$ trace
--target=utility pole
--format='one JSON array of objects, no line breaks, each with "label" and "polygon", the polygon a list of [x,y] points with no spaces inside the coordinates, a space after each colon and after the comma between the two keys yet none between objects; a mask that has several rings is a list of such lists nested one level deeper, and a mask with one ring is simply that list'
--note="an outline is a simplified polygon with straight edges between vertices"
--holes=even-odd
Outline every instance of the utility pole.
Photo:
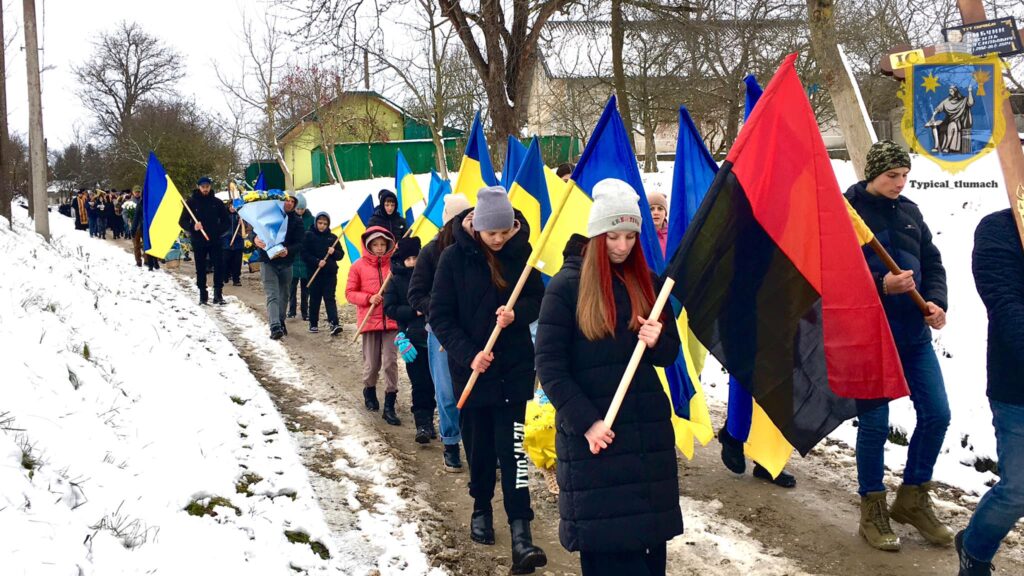
[{"label": "utility pole", "polygon": [[9,161],[7,148],[9,136],[6,90],[6,67],[5,63],[6,53],[6,45],[4,33],[3,14],[3,7],[0,3],[0,216],[7,218],[10,227],[13,228],[13,217],[11,206],[13,195],[11,188],[11,181],[7,167]]},{"label": "utility pole", "polygon": [[31,193],[33,200],[32,215],[35,222],[35,230],[48,241],[50,240],[47,193],[47,167],[43,131],[39,55],[36,20],[35,0],[23,0],[24,23],[27,63],[27,78],[29,102],[29,154],[32,177],[32,189]]}]

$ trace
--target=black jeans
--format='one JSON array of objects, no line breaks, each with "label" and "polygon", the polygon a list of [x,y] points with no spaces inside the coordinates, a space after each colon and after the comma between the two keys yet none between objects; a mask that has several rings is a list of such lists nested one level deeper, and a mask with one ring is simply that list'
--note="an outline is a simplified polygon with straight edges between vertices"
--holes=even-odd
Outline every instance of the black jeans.
[{"label": "black jeans", "polygon": [[474,408],[464,408],[460,414],[461,430],[470,470],[469,490],[476,510],[490,510],[496,483],[496,458],[500,466],[504,506],[508,520],[522,519],[531,521],[534,515],[531,507],[527,456],[523,447],[526,402]]},{"label": "black jeans", "polygon": [[[307,287],[308,279],[293,277],[291,281],[289,296],[289,303],[288,314],[292,316],[296,315],[296,299],[297,291],[301,293],[300,300],[300,308],[302,315],[308,317],[309,303],[310,296]],[[335,274],[335,284],[337,282]],[[311,321],[313,317],[309,317]],[[335,319],[337,317],[335,312]]]},{"label": "black jeans", "polygon": [[627,574],[634,576],[664,576],[666,572],[667,553],[666,544],[662,542],[660,546],[645,550],[622,552],[589,552],[585,550],[580,552],[582,576],[615,576]]},{"label": "black jeans", "polygon": [[295,282],[298,281],[302,286],[302,311],[305,316],[307,310],[307,298],[308,300],[308,318],[311,326],[318,325],[321,301],[324,305],[329,324],[334,325],[338,324],[338,314],[336,301],[337,273],[324,273],[318,275],[309,289],[308,296],[305,286],[309,279],[293,279],[291,298],[291,312],[294,313],[295,303]]},{"label": "black jeans", "polygon": [[243,258],[243,250],[224,249],[225,270],[224,275],[225,282],[230,278],[234,283],[240,283],[241,269]]},{"label": "black jeans", "polygon": [[410,380],[412,401],[411,408],[416,426],[429,425],[433,423],[433,416],[436,405],[434,386],[430,368],[427,346],[414,345],[417,353],[416,359],[412,362],[406,362],[406,370]]},{"label": "black jeans", "polygon": [[222,254],[222,249],[219,243],[212,243],[199,245],[193,244],[193,255],[195,262],[198,288],[202,291],[207,290],[207,278],[206,278],[208,267],[212,265],[214,273],[214,289],[215,295],[220,294],[224,281],[224,262]]}]

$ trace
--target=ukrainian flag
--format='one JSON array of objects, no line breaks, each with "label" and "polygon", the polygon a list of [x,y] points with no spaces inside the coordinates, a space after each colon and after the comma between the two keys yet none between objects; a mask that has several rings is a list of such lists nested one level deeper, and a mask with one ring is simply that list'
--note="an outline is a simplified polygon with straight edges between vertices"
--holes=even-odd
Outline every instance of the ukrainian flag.
[{"label": "ukrainian flag", "polygon": [[424,201],[424,196],[400,148],[397,152],[396,165],[396,175],[395,182],[397,201],[397,208],[399,212],[405,216],[407,226],[412,226],[414,220],[412,207],[417,204]]},{"label": "ukrainian flag", "polygon": [[444,197],[453,192],[449,181],[441,178],[436,172],[432,171],[427,207],[412,226],[411,236],[420,238],[422,244],[425,245],[436,236],[443,224]]},{"label": "ukrainian flag", "polygon": [[331,231],[341,239],[339,243],[344,249],[345,255],[338,263],[336,299],[339,304],[347,304],[345,293],[349,271],[351,267],[362,255],[362,235],[366,231],[368,223],[373,214],[374,209],[372,197],[368,195],[351,219]]},{"label": "ukrainian flag", "polygon": [[183,198],[152,151],[149,157],[142,194],[143,246],[146,253],[157,258],[165,258],[177,239],[181,230],[179,221],[183,207]]},{"label": "ukrainian flag", "polygon": [[527,149],[516,137],[509,135],[508,140],[504,164],[501,174],[500,185],[509,191],[519,171],[523,161],[527,153]]},{"label": "ukrainian flag", "polygon": [[[521,163],[517,174],[511,184],[508,192],[511,204],[523,214],[530,228],[530,244],[536,246],[544,226],[549,220],[552,210],[545,174],[545,167],[541,159],[538,140],[535,136]],[[560,188],[564,188],[565,184],[559,180]]]},{"label": "ukrainian flag", "polygon": [[494,186],[498,184],[494,171],[480,119],[480,114],[478,111],[475,117],[454,188],[454,193],[463,194],[469,201],[471,205],[476,205],[477,191],[486,186]]}]

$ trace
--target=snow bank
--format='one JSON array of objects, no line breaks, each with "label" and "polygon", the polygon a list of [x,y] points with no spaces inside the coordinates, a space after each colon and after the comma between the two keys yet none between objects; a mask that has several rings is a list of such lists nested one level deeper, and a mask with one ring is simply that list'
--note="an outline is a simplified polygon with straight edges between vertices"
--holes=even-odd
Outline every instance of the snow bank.
[{"label": "snow bank", "polygon": [[[18,206],[14,232],[0,220],[0,309],[0,349],[4,349],[4,384],[0,388],[0,564],[4,574],[58,575],[175,574],[270,574],[338,572],[338,551],[291,438],[273,404],[230,343],[167,275],[133,267],[130,255],[116,247],[71,231],[72,220],[54,214],[52,245],[31,233]],[[321,559],[310,544],[290,543],[284,532],[302,532],[323,545],[333,558]],[[206,505],[213,496],[226,499],[221,506],[210,506],[217,515],[193,516],[184,510],[191,504]]]}]

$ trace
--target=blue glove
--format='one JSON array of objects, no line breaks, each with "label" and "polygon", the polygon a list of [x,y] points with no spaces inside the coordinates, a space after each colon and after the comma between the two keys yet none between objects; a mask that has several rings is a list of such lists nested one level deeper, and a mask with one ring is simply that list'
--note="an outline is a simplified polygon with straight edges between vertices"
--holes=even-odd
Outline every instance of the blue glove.
[{"label": "blue glove", "polygon": [[407,364],[415,361],[417,354],[416,348],[411,343],[403,332],[399,332],[395,339],[395,344],[399,353]]}]

